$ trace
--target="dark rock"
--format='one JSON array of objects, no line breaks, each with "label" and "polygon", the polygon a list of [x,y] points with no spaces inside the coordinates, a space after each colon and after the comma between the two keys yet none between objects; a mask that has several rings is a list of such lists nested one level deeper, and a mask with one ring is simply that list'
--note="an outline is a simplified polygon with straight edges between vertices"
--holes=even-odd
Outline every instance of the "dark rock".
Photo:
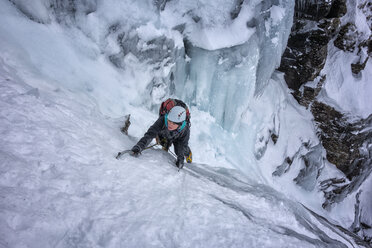
[{"label": "dark rock", "polygon": [[260,160],[263,156],[265,153],[267,149],[268,140],[267,139],[266,141],[264,136],[261,136],[258,140],[257,144],[260,144],[258,145],[260,146],[256,145],[257,147],[255,148],[254,155],[257,160]]},{"label": "dark rock", "polygon": [[294,91],[292,94],[299,104],[307,108],[309,107],[309,106],[315,99],[319,93],[324,82],[327,76],[323,75],[321,77],[320,75],[319,81],[317,84],[316,88],[313,88],[306,86],[303,87],[303,91],[302,92],[299,90]]},{"label": "dark rock", "polygon": [[280,176],[287,172],[290,168],[291,165],[293,161],[290,157],[286,157],[286,158],[281,165],[280,164],[272,174],[274,176]]},{"label": "dark rock", "polygon": [[339,18],[333,18],[331,19],[323,19],[321,20],[317,23],[319,28],[325,31],[326,34],[332,38],[336,36],[338,31],[339,31],[341,23]]},{"label": "dark rock", "polygon": [[284,77],[289,88],[296,90],[300,88],[302,84],[315,79],[323,68],[327,57],[327,49],[328,43],[333,36],[339,22],[338,18],[330,21],[323,21],[318,24],[312,23],[312,25],[318,26],[318,29],[307,30],[306,27],[310,21],[297,20],[292,29],[292,31],[288,41],[287,48],[283,54],[281,64],[278,70],[285,73]]},{"label": "dark rock", "polygon": [[325,180],[320,183],[320,189],[323,191],[325,191],[329,189],[329,187],[335,187],[333,186],[341,184],[342,185],[346,182],[346,178],[331,178],[326,180]]},{"label": "dark rock", "polygon": [[315,121],[320,129],[321,131],[319,134],[324,147],[327,151],[327,157],[328,161],[334,164],[342,171],[348,176],[350,172],[349,166],[355,159],[359,157],[359,153],[353,137],[351,133],[356,129],[350,124],[349,124],[344,116],[333,108],[323,103],[315,101],[312,106],[311,110],[314,116]]},{"label": "dark rock", "polygon": [[278,135],[277,135],[273,133],[271,134],[271,138],[274,144],[276,144],[276,143],[278,139]]},{"label": "dark rock", "polygon": [[[273,141],[274,145],[275,145],[279,137],[276,132],[275,130],[271,129],[267,131],[270,133],[261,134],[257,140],[254,154],[257,160],[260,160],[264,155],[267,149],[268,143],[270,142],[270,138]],[[273,121],[274,121],[275,124],[275,118]]]},{"label": "dark rock", "polygon": [[298,90],[302,84],[315,79],[323,68],[327,57],[327,49],[329,41],[334,38],[340,25],[339,17],[345,13],[346,5],[344,0],[333,0],[329,1],[325,0],[316,1],[304,0],[297,0],[295,3],[295,17],[290,36],[288,41],[287,48],[284,52],[279,70],[285,73],[285,79],[289,88],[294,90]]},{"label": "dark rock", "polygon": [[120,131],[126,135],[128,135],[128,130],[131,124],[130,120],[130,116],[132,115],[129,115],[131,114],[127,115],[123,118],[125,119],[124,124],[120,129]]},{"label": "dark rock", "polygon": [[315,20],[319,20],[326,17],[330,12],[331,11],[332,3],[334,1],[327,1],[323,0],[323,1],[301,0],[296,0],[295,3],[295,13],[296,17],[303,19]]},{"label": "dark rock", "polygon": [[248,28],[253,28],[257,26],[258,24],[257,25],[257,20],[254,18],[250,19],[252,20],[247,21],[246,25],[247,25]]},{"label": "dark rock", "polygon": [[202,18],[196,15],[195,15],[193,16],[192,17],[193,21],[196,23],[198,23],[201,19]]},{"label": "dark rock", "polygon": [[368,56],[363,63],[358,62],[358,63],[351,64],[351,69],[353,74],[358,75],[363,69],[364,71],[364,69],[369,58]]},{"label": "dark rock", "polygon": [[355,25],[351,23],[348,23],[343,26],[342,26],[336,39],[333,44],[338,48],[344,51],[354,52],[356,48],[356,41],[357,43],[356,37],[358,34],[357,30]]},{"label": "dark rock", "polygon": [[327,16],[325,17],[330,18],[337,18],[341,17],[345,15],[347,11],[346,2],[346,0],[333,0],[331,8]]},{"label": "dark rock", "polygon": [[[117,32],[120,28],[121,27],[120,23],[115,23],[111,25],[108,30],[110,32],[108,33],[113,33]],[[125,35],[125,33],[122,34]]]},{"label": "dark rock", "polygon": [[184,31],[186,27],[186,24],[184,23],[182,24],[180,24],[174,27],[173,26],[173,30],[177,30],[178,31],[182,34]]},{"label": "dark rock", "polygon": [[321,184],[321,189],[324,193],[325,201],[322,206],[328,210],[334,203],[340,202],[351,193],[357,190],[372,171],[372,113],[368,118],[351,121],[347,119],[347,117],[326,104],[315,101],[312,105],[311,110],[314,116],[315,121],[319,130],[318,134],[323,145],[327,153],[327,160],[336,166],[339,170],[343,172],[350,181],[344,185],[344,180],[324,181]]},{"label": "dark rock", "polygon": [[[363,156],[363,159],[359,159],[357,162],[359,165],[358,171],[358,175],[353,177],[351,181],[345,184],[336,182],[330,182],[327,189],[323,189],[325,201],[321,206],[326,209],[330,209],[333,204],[341,202],[350,194],[357,190],[360,186],[371,173],[372,171],[372,164],[371,157]],[[371,144],[372,139],[369,139],[369,144]],[[324,183],[322,181],[321,185]],[[350,166],[353,167],[353,164]]]},{"label": "dark rock", "polygon": [[[369,58],[372,57],[372,36],[371,36],[366,40],[360,41],[358,45],[357,54],[359,57],[358,61],[356,63],[352,63],[351,65],[351,69],[353,74],[355,77],[359,77],[360,76],[360,72],[363,71],[367,63]],[[361,36],[355,39],[362,40]]]},{"label": "dark rock", "polygon": [[368,48],[367,49],[368,56],[372,57],[372,36],[370,36],[369,39],[363,42],[363,46]]},{"label": "dark rock", "polygon": [[233,9],[230,13],[231,18],[232,20],[236,18],[236,16],[237,18],[241,10],[243,2],[245,1],[243,0],[235,0],[235,4]]}]

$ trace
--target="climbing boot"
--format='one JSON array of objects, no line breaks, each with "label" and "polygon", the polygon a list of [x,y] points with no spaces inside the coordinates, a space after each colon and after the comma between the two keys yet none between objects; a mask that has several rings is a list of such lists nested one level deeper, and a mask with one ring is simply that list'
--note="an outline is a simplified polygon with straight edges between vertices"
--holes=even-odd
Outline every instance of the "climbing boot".
[{"label": "climbing boot", "polygon": [[190,150],[188,155],[185,156],[187,163],[192,163],[192,154],[191,150]]}]

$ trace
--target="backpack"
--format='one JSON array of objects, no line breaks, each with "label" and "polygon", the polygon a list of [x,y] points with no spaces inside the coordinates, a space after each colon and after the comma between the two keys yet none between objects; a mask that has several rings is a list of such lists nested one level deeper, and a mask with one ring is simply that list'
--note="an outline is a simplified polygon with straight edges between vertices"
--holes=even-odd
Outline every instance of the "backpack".
[{"label": "backpack", "polygon": [[166,117],[170,110],[175,106],[179,106],[183,107],[186,111],[186,119],[184,123],[182,125],[180,129],[181,131],[185,126],[187,123],[190,127],[191,125],[190,120],[191,116],[189,110],[187,106],[183,101],[176,99],[168,98],[168,99],[161,103],[159,110],[159,116],[164,116]]}]

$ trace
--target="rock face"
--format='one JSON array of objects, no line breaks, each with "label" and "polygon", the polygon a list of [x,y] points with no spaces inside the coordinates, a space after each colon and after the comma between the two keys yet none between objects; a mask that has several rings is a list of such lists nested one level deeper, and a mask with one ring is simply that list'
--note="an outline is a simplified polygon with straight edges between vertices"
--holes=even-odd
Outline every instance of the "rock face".
[{"label": "rock face", "polygon": [[313,80],[318,76],[320,71],[323,67],[327,56],[327,45],[330,37],[322,30],[318,30],[310,31],[306,33],[302,33],[302,29],[306,26],[306,22],[300,21],[297,20],[293,31],[288,42],[288,47],[291,48],[286,50],[282,58],[282,61],[279,70],[285,72],[285,79],[289,87],[289,88],[297,90],[305,82]]},{"label": "rock face", "polygon": [[[296,100],[302,105],[309,109],[314,116],[314,120],[322,146],[326,152],[326,159],[344,173],[345,177],[331,178],[319,182],[319,189],[324,192],[324,197],[323,208],[330,209],[333,204],[341,202],[352,193],[359,191],[358,196],[361,192],[359,188],[372,171],[372,113],[367,119],[355,119],[351,120],[347,115],[338,111],[332,107],[316,100],[316,98],[326,78],[324,75],[315,88],[304,86],[302,91],[295,91],[293,94]],[[304,147],[310,152],[301,158],[304,162],[304,167],[299,174],[294,180],[298,185],[307,190],[311,190],[315,188],[316,181],[323,167],[321,159],[323,154],[313,148]],[[372,226],[368,219],[363,219],[361,212],[362,207],[357,196],[355,206],[355,222],[349,229],[363,237],[365,241],[371,242],[371,237],[366,230],[371,230]],[[279,176],[287,172],[294,158],[287,158],[276,170],[272,175]]]},{"label": "rock face", "polygon": [[285,52],[284,52],[279,70],[285,73],[285,79],[290,89],[298,90],[302,84],[315,79],[323,68],[327,57],[327,49],[329,41],[335,36],[340,24],[339,17],[345,14],[345,1],[342,0],[338,1],[296,1],[294,22]]},{"label": "rock face", "polygon": [[[361,193],[359,188],[372,171],[372,114],[364,119],[351,118],[348,113],[343,113],[330,106],[317,100],[317,96],[323,85],[327,83],[327,75],[320,74],[328,55],[327,51],[330,44],[346,53],[351,53],[359,59],[350,65],[354,77],[358,79],[359,73],[363,71],[372,52],[372,46],[371,37],[366,37],[359,33],[355,24],[348,22],[342,26],[339,18],[346,14],[346,7],[345,0],[320,1],[296,1],[295,18],[287,48],[283,56],[279,70],[285,73],[285,79],[289,88],[293,90],[293,95],[297,101],[311,111],[321,144],[326,152],[325,158],[343,172],[345,177],[328,179],[320,182],[319,187],[324,193],[325,199],[323,207],[329,210],[334,203],[339,203],[352,193],[357,192],[355,207],[355,221],[350,230],[363,237],[367,242],[371,242],[371,237],[366,230],[370,230],[372,225],[368,219],[363,219],[361,214],[363,206],[360,205],[359,197]],[[308,156],[303,157],[304,167],[294,181],[303,188],[309,190],[314,189],[314,183],[322,169],[319,149],[310,148]],[[358,7],[365,15],[370,28],[371,26],[372,13],[370,1],[363,2]],[[279,176],[286,172],[294,158],[287,158],[272,175]],[[303,84],[311,81],[318,82],[316,86],[309,87]]]},{"label": "rock face", "polygon": [[372,123],[372,115],[368,118],[359,120],[353,123],[349,122],[345,116],[331,107],[321,102],[315,101],[312,105],[311,109],[316,123],[321,132],[319,134],[324,147],[327,151],[327,160],[335,165],[351,180],[361,174],[360,173],[362,162],[362,154],[358,149],[364,145],[362,144],[372,137],[372,132],[365,131]]},{"label": "rock face", "polygon": [[[361,40],[354,24],[348,23],[341,27],[339,17],[346,12],[345,2],[335,1],[317,1],[316,4],[310,2],[296,1],[296,17],[286,51],[283,56],[280,69],[285,73],[285,78],[289,87],[294,90],[293,94],[295,98],[299,103],[307,108],[309,107],[319,131],[319,135],[322,143],[327,152],[327,160],[337,166],[345,175],[350,181],[359,176],[365,160],[368,160],[368,156],[364,157],[361,154],[360,150],[371,137],[371,131],[365,131],[371,124],[372,115],[365,119],[356,120],[351,121],[342,113],[327,105],[316,100],[317,95],[326,80],[326,75],[322,75],[318,77],[320,72],[323,68],[327,55],[328,42],[334,37],[334,45],[338,48],[346,52],[353,52],[360,53],[367,46],[370,55],[370,39],[366,41]],[[360,64],[356,63],[351,65],[353,72],[358,73],[363,69],[369,56]],[[315,88],[303,86],[301,92],[299,89],[303,83],[314,80],[317,76],[320,80]]]}]

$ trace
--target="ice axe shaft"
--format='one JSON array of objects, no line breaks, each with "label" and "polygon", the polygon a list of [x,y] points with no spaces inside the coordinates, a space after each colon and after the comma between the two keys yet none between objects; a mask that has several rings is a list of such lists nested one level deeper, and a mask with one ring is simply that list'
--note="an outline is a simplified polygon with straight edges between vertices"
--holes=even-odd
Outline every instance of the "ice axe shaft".
[{"label": "ice axe shaft", "polygon": [[[129,155],[132,151],[130,150],[124,150],[120,152],[119,151],[116,157],[116,159],[118,159],[123,155],[128,153]],[[157,145],[157,144],[153,145],[152,145],[148,147],[147,147],[144,149],[142,150],[146,150],[151,148]]]}]

